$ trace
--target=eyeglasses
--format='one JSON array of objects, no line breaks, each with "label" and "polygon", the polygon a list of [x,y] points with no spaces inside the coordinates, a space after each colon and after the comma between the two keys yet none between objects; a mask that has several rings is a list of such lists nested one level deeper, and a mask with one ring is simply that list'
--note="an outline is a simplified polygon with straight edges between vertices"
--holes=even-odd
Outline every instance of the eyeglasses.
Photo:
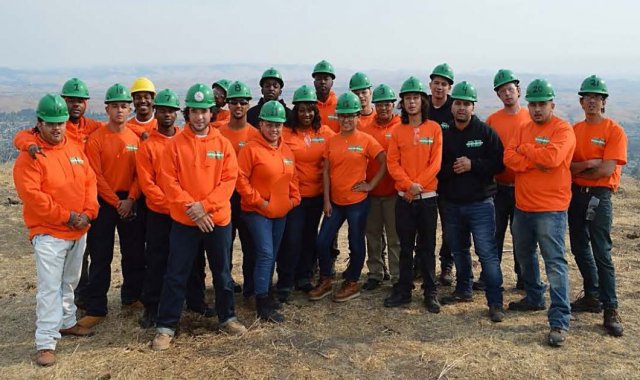
[{"label": "eyeglasses", "polygon": [[228,104],[233,105],[247,106],[249,103],[248,101],[244,100],[227,100]]}]

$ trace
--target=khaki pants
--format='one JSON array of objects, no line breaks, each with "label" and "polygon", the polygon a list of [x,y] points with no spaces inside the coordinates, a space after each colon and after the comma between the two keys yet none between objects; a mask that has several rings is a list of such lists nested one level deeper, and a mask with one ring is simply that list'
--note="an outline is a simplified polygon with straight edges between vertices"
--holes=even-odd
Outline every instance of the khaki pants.
[{"label": "khaki pants", "polygon": [[367,266],[369,270],[368,278],[383,281],[383,260],[382,253],[384,249],[384,238],[386,237],[388,256],[389,269],[392,283],[397,283],[399,275],[399,257],[400,245],[396,229],[395,208],[397,196],[393,195],[388,197],[368,196],[371,202],[367,222],[365,234],[367,243]]}]

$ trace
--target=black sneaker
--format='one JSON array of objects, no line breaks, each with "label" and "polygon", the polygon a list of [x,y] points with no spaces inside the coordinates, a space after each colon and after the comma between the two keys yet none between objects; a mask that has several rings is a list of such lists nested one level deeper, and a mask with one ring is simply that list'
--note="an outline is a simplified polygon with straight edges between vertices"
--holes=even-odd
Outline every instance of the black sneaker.
[{"label": "black sneaker", "polygon": [[276,299],[281,303],[288,303],[289,301],[290,293],[291,293],[289,289],[277,289],[276,292]]},{"label": "black sneaker", "polygon": [[385,268],[383,275],[383,281],[389,281],[391,280],[391,276],[388,270],[386,269]]},{"label": "black sneaker", "polygon": [[490,321],[497,323],[503,321],[505,314],[504,310],[502,305],[490,305],[489,310]]},{"label": "black sneaker", "polygon": [[595,297],[585,295],[580,297],[575,301],[570,304],[572,313],[584,312],[595,313],[602,313],[602,305],[600,301]]},{"label": "black sneaker", "polygon": [[524,281],[520,278],[518,278],[516,284],[515,288],[518,290],[525,290]]},{"label": "black sneaker", "polygon": [[439,281],[440,285],[445,286],[451,286],[453,282],[453,280],[451,268],[445,267],[441,269],[441,272],[439,277]]},{"label": "black sneaker", "polygon": [[475,291],[484,291],[486,290],[486,286],[484,282],[485,281],[479,280],[478,281],[474,281],[472,285],[472,289]]},{"label": "black sneaker", "polygon": [[398,307],[402,305],[411,304],[411,293],[400,291],[394,288],[391,295],[384,300],[384,307]]},{"label": "black sneaker", "polygon": [[381,281],[375,279],[369,278],[365,284],[362,287],[363,290],[371,291],[376,289],[380,287],[381,285]]},{"label": "black sneaker", "polygon": [[533,305],[528,302],[524,297],[523,299],[522,299],[518,301],[510,302],[508,306],[508,309],[514,311],[536,311],[545,310],[545,305]]},{"label": "black sneaker", "polygon": [[216,315],[216,312],[214,306],[210,306],[205,303],[202,304],[198,306],[191,306],[187,305],[187,310],[197,314],[199,314],[206,318],[210,318]]},{"label": "black sneaker", "polygon": [[426,296],[424,301],[424,305],[428,312],[436,314],[440,312],[441,308],[437,298],[435,295],[431,295],[433,296]]},{"label": "black sneaker", "polygon": [[310,283],[305,283],[303,284],[297,285],[295,288],[295,290],[301,291],[305,293],[307,293],[311,290],[313,289],[313,285]]},{"label": "black sneaker", "polygon": [[145,309],[143,315],[139,320],[138,322],[140,327],[144,329],[148,329],[154,327],[155,327],[157,311],[146,308]]},{"label": "black sneaker", "polygon": [[233,290],[235,294],[239,294],[242,293],[242,286],[239,284],[235,282],[236,281],[232,279],[233,286]]},{"label": "black sneaker", "polygon": [[276,311],[273,307],[273,301],[266,295],[264,296],[256,297],[256,309],[258,318],[264,321],[276,323],[282,323],[285,319],[283,315]]},{"label": "black sneaker", "polygon": [[449,295],[445,296],[440,299],[440,304],[444,305],[467,302],[472,302],[473,300],[473,295],[471,294],[467,294],[459,293],[454,291],[454,292]]},{"label": "black sneaker", "polygon": [[548,335],[547,340],[548,344],[553,347],[562,347],[566,340],[567,331],[557,328],[552,328]]},{"label": "black sneaker", "polygon": [[604,326],[608,334],[615,337],[619,337],[623,336],[624,329],[622,323],[621,319],[616,309],[612,308],[608,308],[604,310]]}]

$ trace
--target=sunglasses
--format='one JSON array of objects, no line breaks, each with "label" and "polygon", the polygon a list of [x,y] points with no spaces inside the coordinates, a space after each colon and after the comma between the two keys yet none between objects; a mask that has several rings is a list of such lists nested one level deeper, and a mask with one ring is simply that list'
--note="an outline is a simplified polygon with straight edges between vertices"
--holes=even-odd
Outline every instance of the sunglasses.
[{"label": "sunglasses", "polygon": [[249,102],[245,100],[227,100],[228,104],[233,105],[238,105],[245,106],[249,104]]}]

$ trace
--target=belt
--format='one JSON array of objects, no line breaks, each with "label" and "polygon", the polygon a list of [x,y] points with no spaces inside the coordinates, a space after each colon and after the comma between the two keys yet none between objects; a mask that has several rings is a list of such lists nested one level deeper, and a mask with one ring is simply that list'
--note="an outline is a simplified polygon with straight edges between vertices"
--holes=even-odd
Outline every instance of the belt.
[{"label": "belt", "polygon": [[501,186],[510,187],[515,187],[515,183],[498,182],[497,181],[497,185]]},{"label": "belt", "polygon": [[[422,199],[432,198],[437,196],[437,193],[435,192],[425,192],[415,195],[413,198],[413,200],[417,200]],[[398,194],[399,196],[403,197],[405,196],[405,192],[401,191],[399,191]]]},{"label": "belt", "polygon": [[572,184],[572,191],[575,192],[587,194],[594,193],[602,193],[611,191],[612,190],[608,187],[600,186],[581,186],[574,184]]}]

